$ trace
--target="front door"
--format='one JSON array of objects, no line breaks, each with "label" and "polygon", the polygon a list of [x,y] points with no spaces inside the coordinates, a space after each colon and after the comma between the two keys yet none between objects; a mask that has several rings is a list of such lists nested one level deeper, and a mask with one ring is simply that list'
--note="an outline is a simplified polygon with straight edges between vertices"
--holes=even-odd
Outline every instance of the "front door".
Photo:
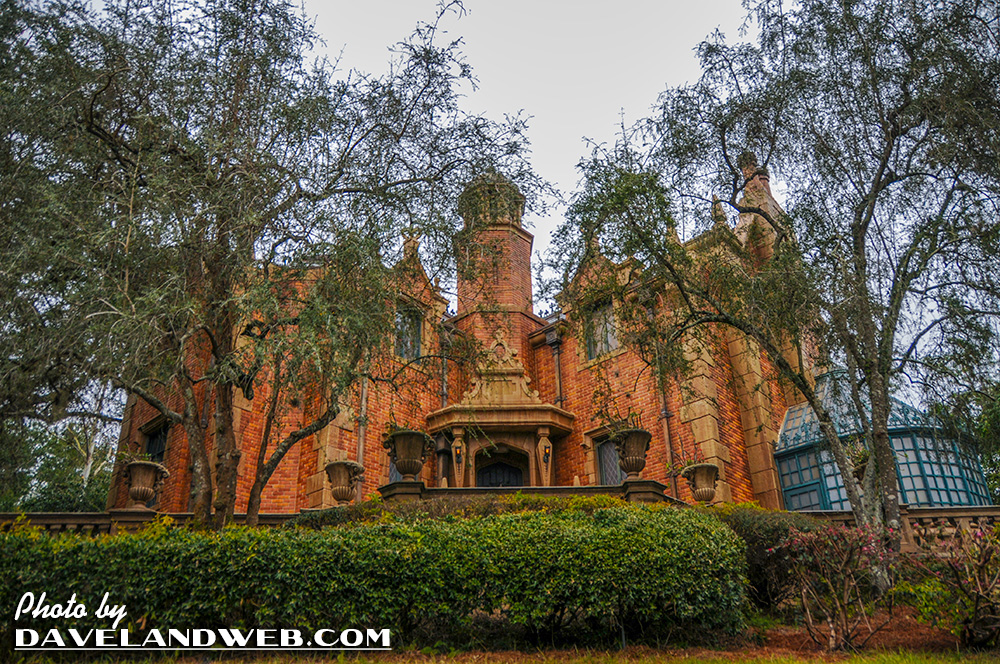
[{"label": "front door", "polygon": [[521,469],[502,462],[496,462],[477,471],[476,477],[477,481],[476,483],[477,487],[498,487],[523,486],[523,476]]}]

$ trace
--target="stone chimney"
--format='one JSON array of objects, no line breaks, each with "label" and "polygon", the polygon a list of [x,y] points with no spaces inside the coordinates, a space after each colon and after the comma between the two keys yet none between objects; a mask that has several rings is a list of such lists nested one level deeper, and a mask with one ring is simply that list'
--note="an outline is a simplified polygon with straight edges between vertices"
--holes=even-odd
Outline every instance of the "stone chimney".
[{"label": "stone chimney", "polygon": [[[771,192],[769,184],[769,175],[766,168],[759,166],[756,156],[748,150],[739,156],[737,163],[745,179],[745,185],[740,204],[749,207],[754,207],[766,212],[773,217],[778,217],[784,214]],[[776,235],[773,227],[761,216],[753,213],[741,213],[734,232],[749,250],[757,256],[758,260],[767,261],[773,254]]]}]

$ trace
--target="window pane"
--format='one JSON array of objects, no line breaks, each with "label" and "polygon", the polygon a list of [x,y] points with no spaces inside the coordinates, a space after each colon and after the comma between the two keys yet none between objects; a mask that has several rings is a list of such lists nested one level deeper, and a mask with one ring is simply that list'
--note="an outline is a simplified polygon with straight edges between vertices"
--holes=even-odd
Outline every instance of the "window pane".
[{"label": "window pane", "polygon": [[603,303],[592,308],[586,320],[586,342],[588,359],[593,359],[618,348],[618,343],[615,325],[612,303]]},{"label": "window pane", "polygon": [[621,484],[627,475],[620,468],[617,450],[614,444],[610,442],[603,442],[598,445],[598,453],[600,484],[613,485]]},{"label": "window pane", "polygon": [[419,358],[421,354],[421,325],[422,317],[419,311],[412,309],[398,309],[396,315],[396,328],[395,351],[397,356],[407,360]]},{"label": "window pane", "polygon": [[165,424],[147,433],[145,454],[150,461],[161,463],[164,459],[169,424]]}]

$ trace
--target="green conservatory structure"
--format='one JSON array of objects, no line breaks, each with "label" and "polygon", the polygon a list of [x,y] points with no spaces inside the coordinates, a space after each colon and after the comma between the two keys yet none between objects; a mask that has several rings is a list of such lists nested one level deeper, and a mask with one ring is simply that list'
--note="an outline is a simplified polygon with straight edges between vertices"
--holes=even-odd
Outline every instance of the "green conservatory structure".
[{"label": "green conservatory structure", "polygon": [[[889,434],[896,457],[901,503],[914,507],[976,506],[991,504],[983,472],[977,458],[967,453],[954,439],[943,437],[928,415],[893,397],[889,421]],[[850,510],[842,476],[830,452],[824,449],[818,421],[809,405],[804,403],[788,408],[776,446],[775,454],[785,506],[789,510]],[[861,433],[861,423],[851,402],[844,372],[829,372],[817,378],[816,391],[836,425],[839,436],[844,440]]]}]

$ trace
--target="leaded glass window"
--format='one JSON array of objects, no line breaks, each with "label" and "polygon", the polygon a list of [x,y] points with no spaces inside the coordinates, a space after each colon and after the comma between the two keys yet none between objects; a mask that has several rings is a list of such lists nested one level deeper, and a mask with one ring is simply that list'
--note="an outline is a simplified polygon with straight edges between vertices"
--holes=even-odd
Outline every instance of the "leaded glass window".
[{"label": "leaded glass window", "polygon": [[421,354],[421,340],[422,316],[419,310],[412,308],[398,308],[396,314],[396,323],[395,352],[398,357],[408,360],[419,358]]},{"label": "leaded glass window", "polygon": [[613,310],[611,302],[606,302],[591,309],[586,322],[586,340],[588,360],[594,359],[618,348],[618,343]]},{"label": "leaded glass window", "polygon": [[146,433],[146,439],[144,453],[148,460],[158,463],[162,463],[164,459],[169,428],[169,423],[165,423]]},{"label": "leaded glass window", "polygon": [[851,510],[850,504],[843,480],[832,454],[827,451],[821,451],[819,455],[823,477],[823,483],[826,491],[827,509],[836,510]]},{"label": "leaded glass window", "polygon": [[618,452],[615,446],[612,442],[606,441],[601,443],[597,446],[600,483],[604,485],[617,485],[622,483],[628,475],[620,469]]}]

